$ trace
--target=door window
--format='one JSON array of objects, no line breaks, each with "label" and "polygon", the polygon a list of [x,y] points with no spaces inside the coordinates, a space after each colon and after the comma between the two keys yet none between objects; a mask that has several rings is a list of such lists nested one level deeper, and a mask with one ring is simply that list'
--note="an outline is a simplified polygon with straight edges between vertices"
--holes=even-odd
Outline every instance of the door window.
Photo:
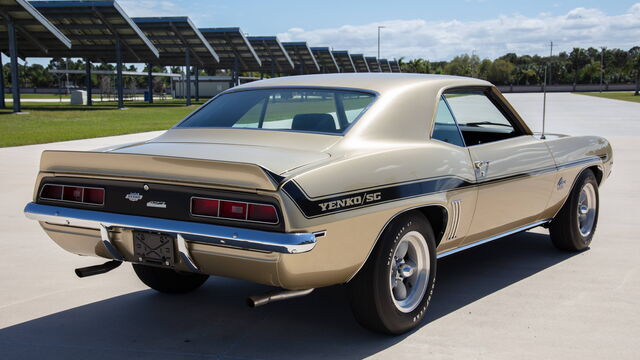
[{"label": "door window", "polygon": [[465,142],[467,146],[469,146],[501,140],[522,135],[513,125],[509,120],[481,90],[473,91],[460,91],[448,92],[444,96],[457,122]]}]

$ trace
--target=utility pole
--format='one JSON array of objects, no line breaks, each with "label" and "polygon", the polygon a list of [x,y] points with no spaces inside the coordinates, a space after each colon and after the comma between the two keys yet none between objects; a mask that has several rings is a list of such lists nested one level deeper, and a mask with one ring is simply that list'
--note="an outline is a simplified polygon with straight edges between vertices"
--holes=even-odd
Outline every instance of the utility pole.
[{"label": "utility pole", "polygon": [[386,27],[384,26],[379,26],[377,27],[378,37],[378,44],[377,42],[378,49],[377,54],[377,58],[380,59],[380,43],[381,29]]},{"label": "utility pole", "polygon": [[604,69],[604,53],[606,49],[606,47],[601,47],[601,58],[600,85],[600,92],[604,91],[603,90]]},{"label": "utility pole", "polygon": [[550,53],[548,67],[549,65],[549,85],[551,85],[552,81],[551,63],[552,59],[553,49],[553,41],[550,41]]}]

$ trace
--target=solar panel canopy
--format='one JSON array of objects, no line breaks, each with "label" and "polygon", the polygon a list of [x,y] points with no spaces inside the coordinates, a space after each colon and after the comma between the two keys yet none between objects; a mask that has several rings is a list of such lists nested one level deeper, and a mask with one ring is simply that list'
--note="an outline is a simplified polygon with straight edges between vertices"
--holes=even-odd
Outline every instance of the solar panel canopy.
[{"label": "solar panel canopy", "polygon": [[389,63],[387,59],[379,59],[379,63],[381,71],[384,72],[391,72],[391,67],[390,69]]},{"label": "solar panel canopy", "polygon": [[379,63],[376,57],[365,57],[365,59],[368,65],[371,72],[381,72],[380,65],[379,67]]},{"label": "solar panel canopy", "polygon": [[338,65],[329,47],[312,47],[310,48],[316,59],[316,60],[320,67],[322,73],[335,73],[340,72]]},{"label": "solar panel canopy", "polygon": [[34,1],[30,3],[41,13],[72,42],[72,49],[50,52],[48,56],[57,57],[78,57],[87,58],[93,61],[117,62],[116,50],[116,39],[120,40],[123,62],[152,62],[159,57],[159,51],[127,15],[115,1]]},{"label": "solar panel canopy", "polygon": [[390,67],[392,72],[401,72],[399,65],[397,60],[390,60],[389,63]]},{"label": "solar panel canopy", "polygon": [[352,54],[350,55],[357,72],[369,72],[369,69],[363,54]]},{"label": "solar panel canopy", "polygon": [[261,71],[268,72],[288,73],[294,70],[294,65],[285,49],[275,36],[251,36],[247,38],[260,59],[262,63],[262,67]]},{"label": "solar panel canopy", "polygon": [[160,55],[159,59],[154,61],[154,64],[165,66],[173,65],[175,66],[186,65],[186,52],[189,51],[189,64],[203,68],[217,64],[219,58],[215,51],[188,17],[146,17],[142,18],[131,18],[134,22],[159,51]]},{"label": "solar panel canopy", "polygon": [[298,72],[304,74],[312,74],[319,73],[321,69],[317,62],[315,57],[306,42],[284,42],[283,45]]},{"label": "solar panel canopy", "polygon": [[64,50],[71,48],[71,41],[31,5],[25,0],[0,0],[0,51],[8,53],[9,44],[8,39],[8,20],[13,23],[15,28],[17,44],[17,55],[22,58],[29,57],[44,57],[51,56],[49,52]]},{"label": "solar panel canopy", "polygon": [[355,72],[355,66],[350,56],[348,51],[344,50],[338,51],[331,51],[340,69],[340,72]]},{"label": "solar panel canopy", "polygon": [[226,27],[224,28],[200,28],[199,30],[218,55],[219,59],[218,67],[226,69],[233,69],[237,65],[239,71],[261,71],[262,67],[262,62],[240,28],[235,27],[231,28]]}]

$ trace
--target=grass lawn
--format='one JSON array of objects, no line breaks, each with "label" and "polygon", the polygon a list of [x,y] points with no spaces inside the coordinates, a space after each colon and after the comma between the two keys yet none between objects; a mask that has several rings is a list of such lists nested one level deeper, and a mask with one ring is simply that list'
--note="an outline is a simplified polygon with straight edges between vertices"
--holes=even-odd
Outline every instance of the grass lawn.
[{"label": "grass lawn", "polygon": [[634,96],[634,92],[601,92],[603,93],[597,92],[577,92],[574,94],[578,94],[598,97],[619,100],[627,101],[636,102],[640,103],[640,96]]},{"label": "grass lawn", "polygon": [[0,109],[0,147],[34,144],[126,134],[148,131],[168,129],[198,107],[196,106],[186,107],[183,100],[167,100],[150,105],[143,102],[125,102],[126,110],[117,110],[114,103],[100,103],[91,107],[81,106],[72,106],[67,103],[24,103],[21,110],[29,113],[18,115],[11,113],[11,105],[7,103],[7,109]]},{"label": "grass lawn", "polygon": [[[60,95],[56,94],[26,93],[21,93],[20,95],[21,99],[59,99]],[[12,99],[12,94],[10,93],[5,93],[5,98],[8,99]],[[64,99],[68,99],[70,95],[64,95],[63,93],[62,98]]]}]

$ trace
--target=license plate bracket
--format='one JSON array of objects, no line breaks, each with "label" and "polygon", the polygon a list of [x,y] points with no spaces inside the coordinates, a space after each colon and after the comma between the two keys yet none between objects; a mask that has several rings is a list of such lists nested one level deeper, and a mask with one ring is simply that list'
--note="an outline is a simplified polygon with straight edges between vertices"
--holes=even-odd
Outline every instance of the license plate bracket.
[{"label": "license plate bracket", "polygon": [[134,255],[136,260],[141,263],[155,265],[170,267],[174,267],[176,262],[175,251],[175,237],[169,234],[141,231],[133,231],[133,235]]}]

